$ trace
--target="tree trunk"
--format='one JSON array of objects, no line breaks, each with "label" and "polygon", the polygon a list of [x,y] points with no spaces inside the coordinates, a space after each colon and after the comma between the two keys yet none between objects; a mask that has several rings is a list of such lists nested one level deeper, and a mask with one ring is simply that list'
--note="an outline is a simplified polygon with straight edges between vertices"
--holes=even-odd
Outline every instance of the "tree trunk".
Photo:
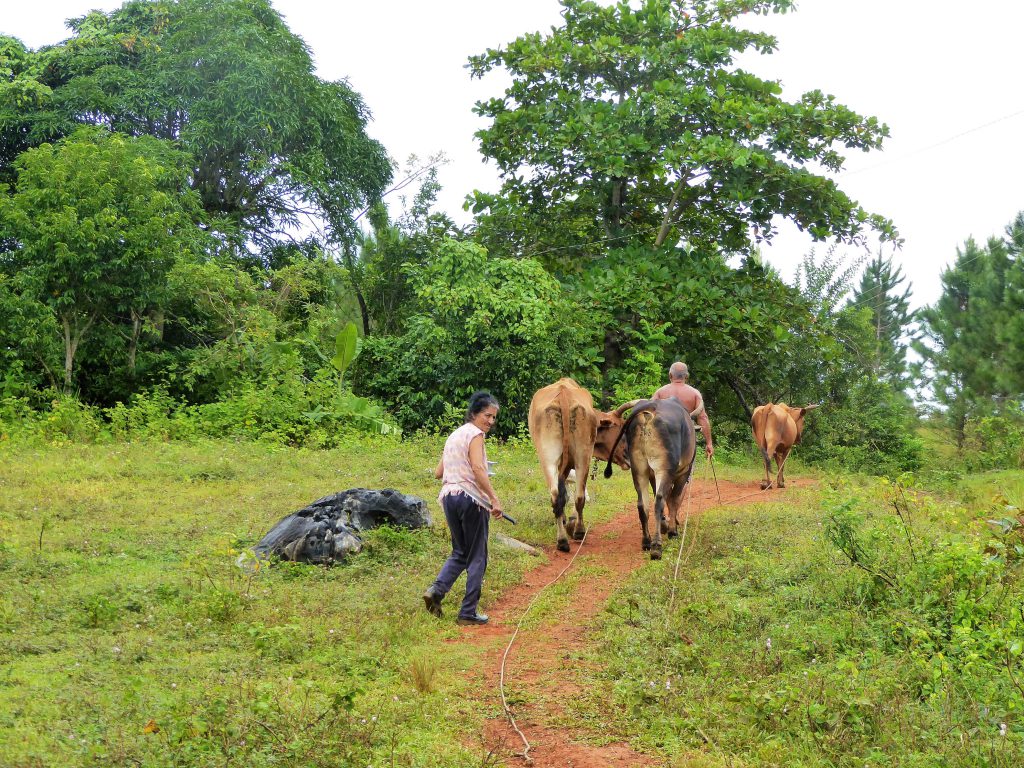
[{"label": "tree trunk", "polygon": [[80,327],[77,322],[73,322],[75,312],[61,315],[65,348],[64,385],[65,394],[70,393],[72,384],[74,359],[83,337],[95,319],[95,315],[90,315]]},{"label": "tree trunk", "polygon": [[726,382],[735,394],[740,404],[747,416],[749,422],[752,418],[752,410],[748,405],[736,381],[730,376],[726,376]]},{"label": "tree trunk", "polygon": [[128,354],[128,364],[130,375],[134,378],[136,371],[136,362],[138,343],[141,334],[142,326],[142,315],[133,309],[131,310],[132,330],[129,341]]}]

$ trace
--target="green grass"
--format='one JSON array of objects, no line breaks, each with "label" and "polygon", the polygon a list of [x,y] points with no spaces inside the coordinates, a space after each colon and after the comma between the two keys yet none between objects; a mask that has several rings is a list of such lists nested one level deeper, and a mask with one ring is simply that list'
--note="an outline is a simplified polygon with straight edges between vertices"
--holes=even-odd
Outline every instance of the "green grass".
[{"label": "green grass", "polygon": [[[649,564],[612,598],[604,615],[602,641],[593,653],[607,666],[588,699],[577,701],[581,717],[592,721],[602,713],[616,713],[615,730],[635,733],[636,747],[662,753],[678,766],[1018,766],[1024,761],[1024,698],[1004,667],[1004,654],[1015,647],[1011,672],[1024,679],[1017,642],[1024,641],[1020,558],[1009,564],[993,561],[981,551],[991,532],[976,518],[986,512],[938,502],[927,495],[909,495],[906,516],[916,553],[910,558],[905,529],[891,509],[892,487],[875,481],[862,484],[839,481],[834,489],[792,489],[782,498],[740,509],[715,509],[704,519],[695,552],[680,574],[675,611],[667,612],[672,562]],[[859,520],[865,558],[899,582],[894,589],[849,564],[825,535],[827,514],[849,500]]]},{"label": "green grass", "polygon": [[[467,702],[485,650],[453,642],[456,594],[447,603],[445,620],[438,622],[423,611],[420,596],[450,550],[446,530],[371,532],[363,553],[332,569],[278,563],[249,580],[234,563],[239,550],[255,543],[278,519],[323,495],[350,487],[395,487],[426,499],[436,520],[440,515],[432,473],[442,446],[439,439],[354,439],[339,450],[318,452],[230,442],[84,445],[1,444],[0,458],[0,764],[7,766],[143,765],[147,766],[480,765],[486,752],[473,736],[488,713]],[[546,490],[530,445],[494,444],[488,455],[499,462],[495,485],[518,526],[492,525],[533,545],[555,542]],[[537,559],[493,544],[482,604],[484,610]],[[599,521],[619,511],[630,482],[623,476],[595,487],[587,522]]]},{"label": "green grass", "polygon": [[[481,766],[489,763],[478,733],[497,707],[481,705],[480,671],[491,648],[457,642],[452,598],[440,623],[426,614],[419,597],[449,551],[446,530],[372,532],[363,553],[331,569],[277,563],[250,579],[233,562],[241,549],[255,543],[279,518],[323,495],[350,487],[394,487],[425,498],[437,518],[435,468],[440,439],[353,439],[336,450],[319,452],[231,442],[64,445],[0,442],[0,766],[46,766]],[[560,722],[583,725],[572,737],[599,741],[629,735],[635,746],[681,766],[1018,765],[1021,761],[1022,700],[1007,674],[989,663],[994,650],[1024,630],[998,623],[1022,605],[1018,560],[994,575],[966,555],[991,537],[991,527],[978,522],[1023,501],[1024,474],[990,473],[911,500],[919,562],[936,563],[933,573],[908,566],[884,483],[840,480],[834,488],[794,488],[766,503],[712,510],[701,523],[698,544],[681,572],[674,612],[666,613],[675,550],[670,546],[660,564],[646,562],[603,611],[601,629],[577,674],[586,678]],[[499,468],[494,484],[519,526],[493,526],[533,545],[555,543],[546,491],[531,446],[512,442],[487,449]],[[896,596],[844,562],[823,535],[825,514],[854,496],[865,542],[902,581]],[[537,559],[494,544],[483,597],[484,610]],[[627,473],[593,483],[587,524],[604,521],[635,499]],[[557,615],[579,580],[600,575],[600,563],[585,563],[539,601],[527,626],[538,627]],[[942,603],[981,606],[948,629],[957,642],[935,654],[933,626]],[[754,463],[718,464],[718,478],[751,481],[760,475]],[[993,587],[976,595],[962,577]],[[955,554],[957,570],[941,565]]]}]

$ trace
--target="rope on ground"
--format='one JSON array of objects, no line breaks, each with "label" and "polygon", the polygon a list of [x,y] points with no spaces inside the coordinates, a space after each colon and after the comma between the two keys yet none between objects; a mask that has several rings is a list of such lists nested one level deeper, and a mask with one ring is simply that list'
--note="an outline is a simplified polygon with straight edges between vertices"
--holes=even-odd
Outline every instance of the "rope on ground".
[{"label": "rope on ground", "polygon": [[528,604],[521,617],[503,655],[500,670],[499,685],[502,704],[507,719],[524,744],[523,759],[528,764],[532,764],[533,760],[529,754],[531,746],[525,735],[519,727],[508,704],[505,692],[505,672],[506,662],[510,651],[521,629],[526,617],[533,606],[543,593],[554,584],[568,571],[583,548],[589,529],[585,528],[583,537],[569,562],[549,583],[542,587]]},{"label": "rope on ground", "polygon": [[[692,483],[687,483],[686,492],[686,504],[683,529],[680,538],[672,581],[671,595],[667,613],[670,615],[673,607],[679,570],[681,565],[683,548],[685,541],[690,513],[690,509],[692,498]],[[706,462],[702,483],[706,485],[709,462]],[[692,544],[686,555],[687,562],[693,549]],[[695,528],[693,540],[695,543],[697,532]],[[697,510],[699,515],[701,510]],[[698,521],[697,525],[699,525],[699,516]]]}]

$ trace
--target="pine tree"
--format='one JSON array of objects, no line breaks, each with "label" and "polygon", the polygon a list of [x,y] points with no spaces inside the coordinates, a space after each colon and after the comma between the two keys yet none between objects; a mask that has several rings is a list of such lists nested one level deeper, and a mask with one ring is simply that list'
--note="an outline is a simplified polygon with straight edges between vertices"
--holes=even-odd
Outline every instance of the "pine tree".
[{"label": "pine tree", "polygon": [[869,310],[874,340],[873,348],[867,351],[867,360],[872,373],[879,379],[888,383],[901,392],[908,384],[906,353],[909,345],[903,340],[910,335],[915,316],[909,307],[911,292],[910,282],[900,293],[900,286],[906,281],[900,266],[894,267],[891,257],[883,257],[881,250],[866,267],[862,276],[860,285],[854,292],[850,305],[857,308]]},{"label": "pine tree", "polygon": [[934,394],[939,404],[945,406],[960,444],[963,440],[966,421],[972,415],[1002,410],[1008,401],[1021,397],[1024,378],[1024,351],[1013,332],[1024,330],[1020,319],[1024,281],[1018,256],[1024,237],[1021,227],[1024,222],[1019,217],[1008,230],[1009,239],[990,238],[985,247],[979,247],[973,239],[967,240],[963,249],[958,249],[956,263],[942,274],[943,294],[935,305],[922,311],[924,336],[928,343],[915,346],[932,369]]}]

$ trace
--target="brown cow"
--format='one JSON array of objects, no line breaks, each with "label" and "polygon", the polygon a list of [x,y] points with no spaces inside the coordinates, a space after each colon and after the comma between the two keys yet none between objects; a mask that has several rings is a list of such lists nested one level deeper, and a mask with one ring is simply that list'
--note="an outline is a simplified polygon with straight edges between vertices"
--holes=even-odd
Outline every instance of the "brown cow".
[{"label": "brown cow", "polygon": [[818,407],[815,403],[801,408],[791,407],[783,403],[775,404],[770,403],[755,408],[752,415],[751,422],[754,439],[762,455],[765,467],[765,478],[761,483],[762,491],[772,487],[773,483],[770,478],[772,456],[775,460],[779,470],[774,485],[779,488],[785,488],[784,466],[792,447],[800,441],[806,412]]},{"label": "brown cow", "polygon": [[595,411],[591,394],[570,378],[563,378],[555,383],[537,391],[531,401],[528,420],[530,434],[538,455],[550,496],[557,527],[557,548],[562,551],[570,551],[564,512],[567,499],[566,479],[571,469],[576,469],[578,487],[575,500],[576,518],[572,536],[579,541],[584,535],[583,511],[586,501],[586,486],[592,456],[607,461],[611,455],[622,468],[628,468],[622,447],[610,454],[623,422],[620,415]]}]

